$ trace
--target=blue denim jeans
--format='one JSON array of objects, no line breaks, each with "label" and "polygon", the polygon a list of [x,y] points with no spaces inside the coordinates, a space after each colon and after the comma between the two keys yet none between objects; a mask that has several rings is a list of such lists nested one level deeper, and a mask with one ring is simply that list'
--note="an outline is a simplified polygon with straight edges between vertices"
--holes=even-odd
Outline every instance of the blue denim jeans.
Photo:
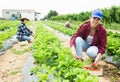
[{"label": "blue denim jeans", "polygon": [[29,36],[23,36],[22,40],[23,38],[23,41],[26,41],[26,39],[29,43],[31,39]]},{"label": "blue denim jeans", "polygon": [[91,46],[85,41],[80,37],[77,37],[75,41],[75,46],[76,54],[80,57],[82,58],[82,51],[85,51],[88,56],[92,59],[93,59],[97,56],[98,50],[99,49],[95,46]]},{"label": "blue denim jeans", "polygon": [[17,37],[17,39],[20,41],[26,41],[26,39],[29,43],[31,39],[29,36],[24,36],[21,38]]}]

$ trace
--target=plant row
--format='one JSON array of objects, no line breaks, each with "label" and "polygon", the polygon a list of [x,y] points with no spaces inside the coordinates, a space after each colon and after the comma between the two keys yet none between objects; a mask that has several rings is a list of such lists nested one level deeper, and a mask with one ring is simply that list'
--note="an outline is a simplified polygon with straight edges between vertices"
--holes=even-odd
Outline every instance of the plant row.
[{"label": "plant row", "polygon": [[67,28],[63,25],[65,24],[62,24],[58,23],[60,24],[56,23],[50,21],[47,21],[43,23],[55,29],[56,30],[57,30],[65,34],[67,34],[71,36],[75,31],[76,27],[71,28],[73,29]]},{"label": "plant row", "polygon": [[[5,30],[0,32],[0,49],[3,48],[3,42],[9,38],[10,38],[17,33],[18,21],[8,21],[10,22],[4,21],[4,23],[3,23],[5,27],[10,26],[9,27],[9,29]],[[30,22],[26,25],[30,25],[32,23]],[[14,23],[13,24],[13,22],[14,22]],[[5,26],[5,25],[6,25],[7,26]],[[11,26],[12,26],[12,27],[11,28]],[[4,29],[4,28],[3,27],[3,29]],[[7,28],[5,28],[5,29],[6,29]]]},{"label": "plant row", "polygon": [[73,59],[70,49],[63,46],[60,42],[60,41],[57,36],[56,36],[52,33],[51,33],[43,26],[39,24],[36,25],[38,26],[36,32],[35,39],[33,47],[33,57],[35,58],[36,68],[35,66],[32,70],[32,72],[36,73],[36,74],[39,78],[39,82],[44,82],[48,81],[57,82],[98,82],[98,78],[94,76],[92,76],[87,72],[83,69],[83,63],[79,61]]},{"label": "plant row", "polygon": [[[120,34],[119,33],[107,32],[107,41],[106,54],[110,56],[114,56],[114,60],[117,60],[118,61],[120,57],[119,53],[120,55],[120,43],[119,45],[120,39]],[[53,28],[65,34],[70,35],[74,35],[72,34],[76,32],[74,31],[78,28],[75,29],[75,27],[73,27],[74,29],[65,28],[61,23],[61,25],[57,23],[52,23],[52,21],[50,22],[46,22],[48,21],[44,22],[44,23]]]},{"label": "plant row", "polygon": [[17,31],[17,30],[16,26],[14,27],[13,28],[0,33],[0,50],[3,46],[3,42],[9,38],[11,38]]},{"label": "plant row", "polygon": [[120,62],[120,58],[119,60],[120,56],[120,42],[119,44],[120,40],[120,33],[118,33],[108,32],[107,34],[108,36],[107,41],[108,39],[107,44],[107,46],[106,51],[107,55],[112,56],[114,56],[114,60],[118,60],[116,61]]},{"label": "plant row", "polygon": [[16,26],[20,23],[19,21],[15,21],[3,20],[5,21],[0,21],[1,22],[2,22],[0,25],[0,31],[5,31],[3,30],[9,29]]}]

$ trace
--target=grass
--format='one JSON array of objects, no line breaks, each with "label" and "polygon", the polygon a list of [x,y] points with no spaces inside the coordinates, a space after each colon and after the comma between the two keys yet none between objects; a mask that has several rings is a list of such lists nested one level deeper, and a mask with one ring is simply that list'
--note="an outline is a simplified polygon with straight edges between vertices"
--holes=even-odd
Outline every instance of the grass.
[{"label": "grass", "polygon": [[0,43],[0,49],[4,48],[3,47],[2,43],[1,45]]},{"label": "grass", "polygon": [[20,50],[12,49],[12,52],[15,54],[19,55],[23,54],[28,51],[32,50],[32,47],[29,47],[23,50]]},{"label": "grass", "polygon": [[19,70],[16,70],[9,72],[9,75],[15,75],[20,72]]}]

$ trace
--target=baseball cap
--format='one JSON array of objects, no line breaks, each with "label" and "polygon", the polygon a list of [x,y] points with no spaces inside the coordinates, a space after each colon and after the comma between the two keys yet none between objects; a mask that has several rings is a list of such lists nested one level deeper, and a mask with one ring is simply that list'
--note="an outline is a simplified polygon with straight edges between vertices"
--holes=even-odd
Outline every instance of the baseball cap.
[{"label": "baseball cap", "polygon": [[102,19],[102,11],[100,10],[94,10],[92,13],[92,17],[97,17],[101,19]]}]

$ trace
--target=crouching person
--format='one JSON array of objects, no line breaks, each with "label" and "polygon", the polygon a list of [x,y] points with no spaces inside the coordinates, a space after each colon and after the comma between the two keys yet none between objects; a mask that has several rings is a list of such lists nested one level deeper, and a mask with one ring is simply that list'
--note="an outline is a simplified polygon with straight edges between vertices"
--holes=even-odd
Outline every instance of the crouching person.
[{"label": "crouching person", "polygon": [[72,53],[75,59],[83,61],[82,54],[83,49],[85,52],[86,50],[86,54],[90,57],[93,62],[94,65],[97,66],[100,59],[104,52],[105,52],[107,40],[106,30],[103,25],[102,25],[100,21],[101,21],[102,17],[102,11],[98,10],[94,10],[91,15],[91,18],[87,21],[82,24],[78,29],[76,33],[74,34],[73,35],[70,41],[70,45],[71,47]]},{"label": "crouching person", "polygon": [[26,23],[30,20],[26,18],[22,18],[21,21],[21,23],[18,27],[17,37],[18,41],[28,41],[29,44],[31,41],[30,35],[33,35],[33,33],[34,32],[30,31],[31,30],[27,28]]}]

